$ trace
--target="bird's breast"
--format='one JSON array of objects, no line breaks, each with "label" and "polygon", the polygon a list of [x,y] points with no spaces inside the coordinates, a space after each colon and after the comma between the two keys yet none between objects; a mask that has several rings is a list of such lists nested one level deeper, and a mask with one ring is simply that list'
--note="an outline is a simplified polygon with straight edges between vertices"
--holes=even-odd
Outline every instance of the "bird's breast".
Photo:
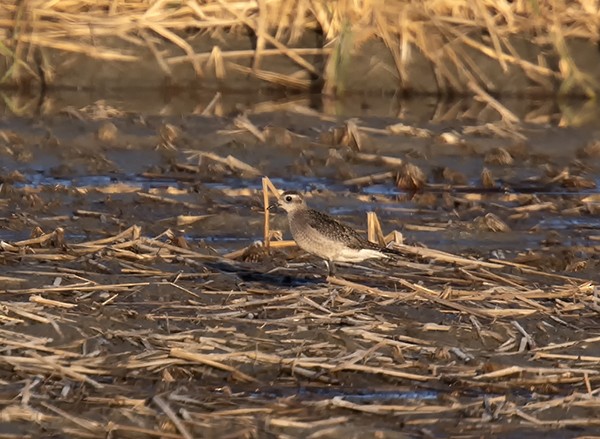
[{"label": "bird's breast", "polygon": [[342,245],[330,239],[311,226],[308,218],[301,212],[289,214],[289,223],[292,236],[300,248],[310,253],[314,254],[323,258],[333,260],[339,252]]}]

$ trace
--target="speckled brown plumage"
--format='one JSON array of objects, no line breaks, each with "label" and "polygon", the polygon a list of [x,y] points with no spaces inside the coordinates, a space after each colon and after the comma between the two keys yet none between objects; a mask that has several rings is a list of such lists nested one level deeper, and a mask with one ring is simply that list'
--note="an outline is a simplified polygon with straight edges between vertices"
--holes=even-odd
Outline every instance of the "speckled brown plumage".
[{"label": "speckled brown plumage", "polygon": [[396,253],[370,242],[358,234],[355,230],[332,217],[324,213],[308,208],[301,194],[294,191],[288,191],[283,193],[276,205],[287,211],[291,234],[300,248],[325,260],[328,266],[330,276],[335,273],[335,262],[360,262],[366,259],[377,258],[387,258],[389,253]]},{"label": "speckled brown plumage", "polygon": [[378,246],[365,239],[361,236],[353,229],[328,215],[313,209],[305,209],[294,213],[294,222],[300,222],[305,223],[305,227],[309,227],[315,229],[326,238],[344,243],[351,249],[370,249],[379,250]]}]

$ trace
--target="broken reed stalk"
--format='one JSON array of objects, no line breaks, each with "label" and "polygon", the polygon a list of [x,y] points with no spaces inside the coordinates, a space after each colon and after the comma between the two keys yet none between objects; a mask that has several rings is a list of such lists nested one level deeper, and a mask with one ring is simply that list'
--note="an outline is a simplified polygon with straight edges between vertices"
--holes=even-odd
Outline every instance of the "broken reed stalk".
[{"label": "broken reed stalk", "polygon": [[264,213],[264,239],[265,247],[268,248],[271,246],[270,237],[270,214],[268,209],[270,205],[269,196],[270,192],[276,199],[280,198],[279,192],[268,177],[264,176],[262,179],[263,203]]},{"label": "broken reed stalk", "polygon": [[386,244],[381,225],[375,212],[367,212],[367,220],[368,240],[371,242],[376,243],[383,247],[387,246]]},{"label": "broken reed stalk", "polygon": [[267,249],[270,247],[270,228],[269,201],[269,197],[268,190],[269,190],[267,182],[269,177],[262,177],[263,202],[264,213],[263,240],[264,244]]}]

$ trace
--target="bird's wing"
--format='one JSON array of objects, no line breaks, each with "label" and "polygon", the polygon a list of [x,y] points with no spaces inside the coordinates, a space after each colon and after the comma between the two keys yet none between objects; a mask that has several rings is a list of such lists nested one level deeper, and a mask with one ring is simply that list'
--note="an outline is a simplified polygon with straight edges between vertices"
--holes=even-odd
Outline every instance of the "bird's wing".
[{"label": "bird's wing", "polygon": [[310,227],[317,230],[328,238],[341,241],[349,247],[353,249],[375,249],[379,251],[380,247],[370,242],[361,236],[353,229],[330,216],[315,210],[311,209],[309,215],[307,215],[307,222]]}]

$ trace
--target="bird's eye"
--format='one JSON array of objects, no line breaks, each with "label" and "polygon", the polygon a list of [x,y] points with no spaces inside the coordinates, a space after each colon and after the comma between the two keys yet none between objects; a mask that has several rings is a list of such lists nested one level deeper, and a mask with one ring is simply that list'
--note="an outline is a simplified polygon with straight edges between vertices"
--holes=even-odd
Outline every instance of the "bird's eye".
[{"label": "bird's eye", "polygon": [[292,200],[292,196],[289,195],[285,197],[285,201],[287,202],[291,202]]}]

